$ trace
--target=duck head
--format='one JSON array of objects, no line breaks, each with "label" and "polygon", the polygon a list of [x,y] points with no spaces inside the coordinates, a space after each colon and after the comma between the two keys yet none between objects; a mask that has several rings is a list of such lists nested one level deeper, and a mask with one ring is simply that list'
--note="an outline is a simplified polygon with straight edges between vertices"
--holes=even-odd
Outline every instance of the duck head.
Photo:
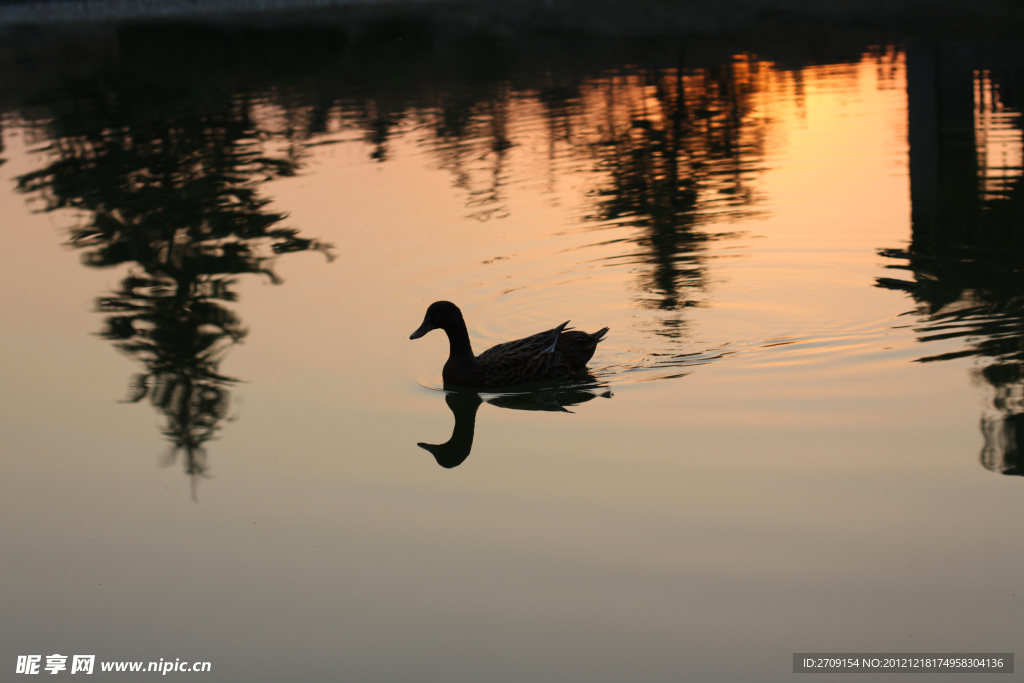
[{"label": "duck head", "polygon": [[431,304],[428,308],[422,325],[410,335],[410,339],[418,339],[434,329],[442,329],[448,332],[456,330],[460,327],[465,328],[465,324],[460,309],[453,303],[446,301],[439,301]]}]

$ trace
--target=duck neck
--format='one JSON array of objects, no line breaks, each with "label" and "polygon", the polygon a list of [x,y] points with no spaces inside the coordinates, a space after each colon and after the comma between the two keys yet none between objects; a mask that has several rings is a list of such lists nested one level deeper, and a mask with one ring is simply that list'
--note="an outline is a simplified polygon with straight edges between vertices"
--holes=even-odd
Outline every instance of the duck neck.
[{"label": "duck neck", "polygon": [[462,324],[454,325],[449,328],[444,328],[449,340],[450,348],[450,357],[455,358],[466,358],[473,359],[475,356],[473,352],[469,338],[467,329],[463,321],[458,321]]}]

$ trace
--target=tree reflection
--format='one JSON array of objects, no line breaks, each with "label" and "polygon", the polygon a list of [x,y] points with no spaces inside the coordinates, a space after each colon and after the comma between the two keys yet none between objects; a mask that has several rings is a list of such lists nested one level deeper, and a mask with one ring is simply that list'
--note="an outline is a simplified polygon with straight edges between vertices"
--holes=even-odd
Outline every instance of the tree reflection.
[{"label": "tree reflection", "polygon": [[[918,304],[921,323],[917,330],[921,342],[963,341],[953,350],[920,358],[919,363],[971,357],[981,360],[975,377],[993,388],[992,412],[981,417],[985,441],[980,460],[986,468],[1006,474],[1024,475],[1024,271],[1024,190],[1019,163],[999,166],[993,158],[1013,159],[1013,153],[997,155],[992,148],[1000,133],[1017,144],[1016,159],[1021,157],[1019,115],[1004,116],[1001,132],[988,125],[999,112],[1020,112],[1021,73],[1014,61],[992,60],[992,55],[972,54],[953,69],[930,53],[909,55],[911,127],[912,236],[907,250],[885,249],[880,254],[900,261],[888,267],[908,271],[912,278],[878,278],[879,286],[908,292]],[[980,61],[1003,67],[1008,87],[1000,89],[987,70],[975,69]],[[920,101],[930,86],[938,90],[936,101]],[[974,146],[961,139],[963,130],[974,130]],[[963,106],[973,100],[974,108]]]},{"label": "tree reflection", "polygon": [[[531,146],[534,129],[517,134],[510,121],[541,119],[548,153],[547,189],[553,192],[566,165],[588,164],[600,181],[590,195],[584,219],[590,229],[635,227],[635,236],[628,239],[638,250],[615,257],[620,261],[642,266],[638,306],[665,311],[659,334],[680,338],[682,321],[675,313],[698,303],[695,293],[705,286],[705,244],[726,235],[709,229],[709,225],[758,215],[755,182],[761,170],[768,121],[756,113],[755,101],[763,90],[768,66],[751,57],[741,56],[720,67],[652,66],[563,75],[558,81],[546,73],[541,85],[533,82],[517,87],[501,79],[488,84],[474,81],[436,94],[441,102],[428,117],[433,136],[427,141],[443,168],[452,174],[455,186],[465,192],[472,217],[482,220],[504,216],[510,149]],[[504,70],[496,70],[496,79],[507,78]]]},{"label": "tree reflection", "polygon": [[[629,76],[611,75],[600,87],[605,123],[601,137],[590,145],[608,180],[595,194],[597,212],[589,220],[639,228],[641,232],[635,241],[643,253],[633,258],[652,267],[643,286],[646,296],[640,303],[644,306],[673,312],[696,304],[688,294],[703,286],[702,244],[721,236],[698,228],[711,222],[753,215],[752,206],[757,198],[751,184],[762,152],[763,127],[750,117],[758,67],[754,60],[740,59],[717,70],[676,68],[653,70]],[[662,335],[679,336],[677,321],[666,321]]]},{"label": "tree reflection", "polygon": [[85,218],[71,232],[69,245],[83,250],[82,261],[90,267],[129,266],[118,290],[97,300],[98,309],[107,314],[104,336],[146,369],[132,380],[129,401],[148,399],[167,419],[163,432],[171,444],[170,461],[182,454],[186,473],[194,478],[207,472],[205,443],[212,438],[225,418],[232,379],[218,370],[226,350],[246,337],[246,330],[227,304],[236,300],[235,277],[252,272],[278,282],[270,266],[275,254],[316,249],[328,255],[328,245],[301,237],[295,229],[277,226],[286,216],[270,210],[257,190],[259,182],[295,173],[299,163],[294,153],[265,154],[261,140],[270,136],[253,117],[250,99],[232,94],[194,96],[190,91],[121,74],[123,81],[113,86],[92,82],[49,103],[51,118],[40,128],[51,160],[46,167],[19,177],[18,189],[44,198],[45,210],[74,209]]}]

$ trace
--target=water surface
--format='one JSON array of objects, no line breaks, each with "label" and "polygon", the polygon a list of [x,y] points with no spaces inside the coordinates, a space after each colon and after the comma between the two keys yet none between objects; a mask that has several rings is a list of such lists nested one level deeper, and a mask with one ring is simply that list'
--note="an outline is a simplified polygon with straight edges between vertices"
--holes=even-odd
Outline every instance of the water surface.
[{"label": "water surface", "polygon": [[[210,660],[212,680],[789,680],[793,651],[1013,652],[1020,643],[1019,428],[1021,421],[1021,77],[1019,48],[999,43],[852,39],[823,51],[814,41],[603,41],[551,34],[518,46],[489,35],[444,35],[414,21],[312,28],[211,24],[133,24],[83,34],[76,69],[36,63],[36,79],[16,78],[3,102],[3,353],[4,667],[21,654],[92,653],[100,660]],[[443,298],[462,307],[476,351],[571,320],[578,329],[612,328],[582,381],[510,394],[444,393],[439,373],[448,347],[440,332],[410,342],[428,304]]]}]

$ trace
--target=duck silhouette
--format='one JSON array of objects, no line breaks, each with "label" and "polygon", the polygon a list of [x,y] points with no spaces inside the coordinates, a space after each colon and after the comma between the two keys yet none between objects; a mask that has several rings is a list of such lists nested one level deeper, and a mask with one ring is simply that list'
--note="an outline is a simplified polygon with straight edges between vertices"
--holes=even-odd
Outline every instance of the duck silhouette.
[{"label": "duck silhouette", "polygon": [[448,336],[450,348],[449,357],[443,368],[442,376],[445,383],[460,387],[480,389],[493,389],[544,380],[569,378],[584,369],[608,330],[608,326],[592,334],[566,328],[569,321],[549,330],[521,339],[499,344],[476,356],[473,352],[465,322],[460,309],[452,302],[438,301],[429,306],[422,324],[409,338],[416,339],[435,329],[442,329]]}]

